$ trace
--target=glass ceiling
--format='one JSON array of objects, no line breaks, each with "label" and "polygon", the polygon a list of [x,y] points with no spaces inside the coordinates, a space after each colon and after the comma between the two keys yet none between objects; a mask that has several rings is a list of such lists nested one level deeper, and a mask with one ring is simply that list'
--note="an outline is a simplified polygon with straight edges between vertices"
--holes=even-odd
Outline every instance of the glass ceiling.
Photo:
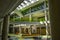
[{"label": "glass ceiling", "polygon": [[23,8],[32,4],[38,1],[39,0],[24,0],[17,8],[17,10],[19,10]]}]

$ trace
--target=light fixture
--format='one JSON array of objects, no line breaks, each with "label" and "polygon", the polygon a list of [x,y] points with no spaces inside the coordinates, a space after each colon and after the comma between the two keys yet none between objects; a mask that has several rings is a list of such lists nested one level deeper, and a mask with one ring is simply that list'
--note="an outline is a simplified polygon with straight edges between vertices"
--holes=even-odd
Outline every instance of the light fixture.
[{"label": "light fixture", "polygon": [[17,10],[23,9],[22,8],[22,6],[20,4],[17,8]]},{"label": "light fixture", "polygon": [[37,2],[39,0],[28,0],[32,2],[31,3]]},{"label": "light fixture", "polygon": [[50,21],[46,21],[49,23],[50,23]]},{"label": "light fixture", "polygon": [[27,6],[23,3],[20,4],[24,7],[25,7]]},{"label": "light fixture", "polygon": [[23,3],[22,3],[16,8],[19,10],[27,6],[28,6],[33,3],[39,1],[37,0],[24,0]]},{"label": "light fixture", "polygon": [[23,1],[24,5],[26,5],[25,1],[24,3]]},{"label": "light fixture", "polygon": [[42,20],[41,22],[40,20],[40,24],[43,24]]},{"label": "light fixture", "polygon": [[20,10],[20,8],[18,7],[15,9]]},{"label": "light fixture", "polygon": [[32,3],[34,3],[34,1],[32,0],[28,0]]},{"label": "light fixture", "polygon": [[24,7],[20,5],[19,6],[21,10],[22,8]]},{"label": "light fixture", "polygon": [[27,3],[27,1],[23,1],[26,3]]},{"label": "light fixture", "polygon": [[31,3],[34,3],[34,1],[31,1]]},{"label": "light fixture", "polygon": [[31,5],[29,4],[31,3],[27,3],[27,6]]},{"label": "light fixture", "polygon": [[30,4],[30,2],[26,1],[23,1],[27,4],[25,6],[31,5]]},{"label": "light fixture", "polygon": [[24,6],[24,3],[21,3],[22,6]]},{"label": "light fixture", "polygon": [[22,7],[19,8],[22,9]]}]

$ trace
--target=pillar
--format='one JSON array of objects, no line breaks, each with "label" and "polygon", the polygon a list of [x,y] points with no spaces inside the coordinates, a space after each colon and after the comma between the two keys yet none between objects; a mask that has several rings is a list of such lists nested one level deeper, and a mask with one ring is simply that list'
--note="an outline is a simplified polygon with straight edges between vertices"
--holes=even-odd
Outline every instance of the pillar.
[{"label": "pillar", "polygon": [[21,34],[21,26],[19,26],[19,34]]},{"label": "pillar", "polygon": [[13,34],[15,34],[15,33],[14,29],[15,25],[14,23],[12,29],[13,27]]},{"label": "pillar", "polygon": [[52,40],[60,40],[60,0],[49,0],[49,9],[50,17],[50,21],[51,23],[50,22],[51,26],[51,30]]},{"label": "pillar", "polygon": [[31,23],[32,19],[32,15],[29,15],[29,20]]},{"label": "pillar", "polygon": [[3,23],[2,34],[2,40],[8,40],[8,33],[9,21],[9,15],[6,15],[4,18]]},{"label": "pillar", "polygon": [[0,35],[1,33],[1,21],[0,23]]},{"label": "pillar", "polygon": [[0,36],[2,32],[2,24],[3,24],[1,20],[0,25]]}]

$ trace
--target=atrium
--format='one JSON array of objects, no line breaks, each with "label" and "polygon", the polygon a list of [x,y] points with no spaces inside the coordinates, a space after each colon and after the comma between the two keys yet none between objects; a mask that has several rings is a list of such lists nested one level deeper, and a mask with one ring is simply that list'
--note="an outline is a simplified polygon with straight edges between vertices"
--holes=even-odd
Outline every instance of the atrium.
[{"label": "atrium", "polygon": [[55,0],[51,1],[53,0],[1,0],[0,3],[0,40],[56,40],[60,39],[59,36],[59,32],[60,34],[59,29],[60,28],[59,25],[60,27],[59,23],[60,25],[59,20],[60,22],[59,17],[59,12],[60,14],[59,10],[60,8],[58,4],[59,4],[59,2]]}]

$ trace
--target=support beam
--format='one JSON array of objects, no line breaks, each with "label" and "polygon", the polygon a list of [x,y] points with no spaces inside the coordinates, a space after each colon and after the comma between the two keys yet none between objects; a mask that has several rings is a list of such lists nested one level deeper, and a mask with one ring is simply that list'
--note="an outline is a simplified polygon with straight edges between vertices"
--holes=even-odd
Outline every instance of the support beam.
[{"label": "support beam", "polygon": [[3,23],[2,34],[2,40],[8,40],[8,33],[9,21],[9,15],[6,15],[4,18]]},{"label": "support beam", "polygon": [[51,30],[52,40],[60,40],[60,0],[49,0],[49,8],[50,16],[51,26]]}]

